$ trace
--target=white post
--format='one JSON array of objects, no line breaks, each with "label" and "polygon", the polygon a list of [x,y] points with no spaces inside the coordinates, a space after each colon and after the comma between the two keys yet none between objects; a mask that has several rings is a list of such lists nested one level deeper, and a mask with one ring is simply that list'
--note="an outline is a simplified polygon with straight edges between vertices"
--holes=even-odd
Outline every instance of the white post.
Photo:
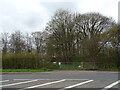
[{"label": "white post", "polygon": [[60,67],[61,69],[61,62],[58,62],[58,64]]},{"label": "white post", "polygon": [[[2,70],[2,53],[3,45],[1,39],[0,41],[0,70]],[[2,72],[0,72],[0,81],[2,81]],[[0,82],[0,85],[2,85],[2,82]],[[0,89],[1,89],[1,88],[0,87]]]},{"label": "white post", "polygon": [[120,25],[120,0],[118,3],[118,22]]}]

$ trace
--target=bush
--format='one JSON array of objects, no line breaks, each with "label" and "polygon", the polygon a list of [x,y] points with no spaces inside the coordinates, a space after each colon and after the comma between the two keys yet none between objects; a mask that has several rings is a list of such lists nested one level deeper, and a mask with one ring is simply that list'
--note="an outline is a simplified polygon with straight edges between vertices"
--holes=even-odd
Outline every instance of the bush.
[{"label": "bush", "polygon": [[29,54],[24,53],[22,54],[3,54],[2,63],[3,69],[39,69],[43,68],[54,69],[59,67],[51,62],[46,61],[42,61],[42,59],[36,55],[32,53],[27,53]]}]

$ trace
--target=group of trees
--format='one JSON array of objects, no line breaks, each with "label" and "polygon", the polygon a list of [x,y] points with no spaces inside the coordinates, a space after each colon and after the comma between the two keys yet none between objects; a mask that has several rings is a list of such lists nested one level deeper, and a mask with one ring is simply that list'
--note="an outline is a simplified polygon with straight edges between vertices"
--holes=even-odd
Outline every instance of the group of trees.
[{"label": "group of trees", "polygon": [[1,34],[3,46],[3,54],[7,54],[8,52],[8,54],[13,53],[31,53],[35,52],[36,53],[41,54],[45,53],[45,49],[44,51],[45,46],[45,42],[47,34],[46,32],[34,32],[30,34],[31,33],[25,33],[18,31],[13,32],[15,33],[3,33]]},{"label": "group of trees", "polygon": [[3,45],[3,54],[10,53],[34,53],[40,57],[49,59],[51,61],[74,62],[82,61],[97,62],[111,62],[119,63],[119,55],[120,49],[119,51],[120,45],[120,29],[119,25],[116,24],[113,19],[105,16],[99,13],[87,13],[83,14],[77,13],[72,13],[66,10],[57,10],[53,17],[51,19],[47,24],[45,28],[45,30],[39,32],[27,33],[26,34],[19,31],[10,34],[8,33],[1,33]]},{"label": "group of trees", "polygon": [[[113,28],[117,27],[117,26],[112,18],[109,18],[98,13],[91,13],[81,14],[77,13],[77,14],[64,10],[58,10],[52,18],[50,22],[48,22],[46,29],[49,33],[48,47],[48,54],[52,54],[49,56],[56,57],[58,61],[59,59],[64,61],[66,62],[77,61],[81,60],[82,61],[99,62],[100,55],[99,54],[103,53],[103,49],[108,48],[114,48],[113,45],[112,41],[110,40],[111,36],[109,36],[110,33],[109,32],[111,28]],[[113,37],[118,33],[116,32],[117,33],[113,35],[111,34]],[[109,37],[105,37],[108,35]],[[115,37],[116,39],[119,37]],[[119,46],[118,44],[117,48]],[[111,33],[113,33],[112,31]],[[52,49],[52,53],[51,51]]]}]

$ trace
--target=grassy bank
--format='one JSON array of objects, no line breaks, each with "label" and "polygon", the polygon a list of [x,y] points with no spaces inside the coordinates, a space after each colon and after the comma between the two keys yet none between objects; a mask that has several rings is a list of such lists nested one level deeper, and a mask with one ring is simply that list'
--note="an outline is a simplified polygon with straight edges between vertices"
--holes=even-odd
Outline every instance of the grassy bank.
[{"label": "grassy bank", "polygon": [[100,69],[96,68],[98,69],[85,68],[68,68],[68,67],[64,69],[63,68],[57,69],[60,70],[82,70],[95,71],[120,71],[120,68],[98,68]]},{"label": "grassy bank", "polygon": [[74,63],[75,64],[62,64],[58,70],[92,70],[105,71],[120,71],[120,68],[114,67],[110,67],[102,68],[104,67],[98,68],[93,66],[89,66],[83,67],[81,66],[79,67],[80,64],[78,64],[78,65]]},{"label": "grassy bank", "polygon": [[[0,69],[0,72],[43,72],[54,71],[51,69],[47,69],[43,68],[45,69]],[[93,70],[98,71],[120,71],[120,69],[118,68],[103,68],[95,69],[81,68],[67,67],[64,68],[56,69],[53,70],[88,70],[95,71]]]},{"label": "grassy bank", "polygon": [[4,69],[0,70],[0,72],[42,72],[53,71],[50,69],[42,68],[44,69]]},{"label": "grassy bank", "polygon": [[114,68],[100,68],[97,70],[103,70],[114,71],[120,71],[120,68],[112,67]]}]

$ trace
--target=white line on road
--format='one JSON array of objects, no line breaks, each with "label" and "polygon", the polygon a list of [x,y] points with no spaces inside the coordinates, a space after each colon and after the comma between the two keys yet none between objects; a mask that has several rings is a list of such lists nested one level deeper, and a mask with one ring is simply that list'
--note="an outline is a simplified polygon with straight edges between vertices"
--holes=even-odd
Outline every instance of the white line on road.
[{"label": "white line on road", "polygon": [[19,90],[23,90],[28,89],[39,87],[52,84],[59,83],[65,81],[65,79],[62,79],[62,80],[51,82],[46,83],[42,84],[29,87],[27,87],[23,89],[19,89]]},{"label": "white line on road", "polygon": [[10,80],[3,80],[5,81],[0,81],[1,82],[8,82]]},{"label": "white line on road", "polygon": [[120,83],[120,80],[117,81],[107,86],[100,90],[106,90],[111,88],[119,83]]},{"label": "white line on road", "polygon": [[22,80],[20,81],[25,80],[35,80],[33,79],[13,79],[14,81],[18,81],[17,80],[19,81]]},{"label": "white line on road", "polygon": [[65,79],[68,80],[90,80],[88,79]]},{"label": "white line on road", "polygon": [[89,81],[82,82],[74,85],[68,86],[62,89],[60,89],[58,90],[63,90],[72,88],[78,86],[88,83],[93,81],[95,80],[87,80]]},{"label": "white line on road", "polygon": [[0,87],[3,87],[16,85],[27,83],[38,81],[37,78],[36,80],[32,80],[23,82],[14,83],[5,85],[1,85]]}]

